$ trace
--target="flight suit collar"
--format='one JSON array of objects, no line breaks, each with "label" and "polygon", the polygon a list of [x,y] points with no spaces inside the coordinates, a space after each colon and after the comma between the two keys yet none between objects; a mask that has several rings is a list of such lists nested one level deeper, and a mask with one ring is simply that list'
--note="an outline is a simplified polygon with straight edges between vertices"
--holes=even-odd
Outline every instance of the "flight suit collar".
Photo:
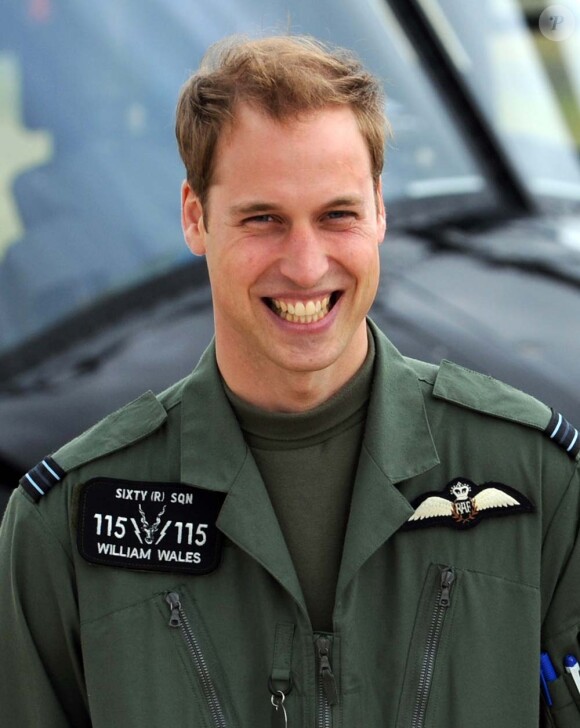
[{"label": "flight suit collar", "polygon": [[[369,325],[376,347],[374,378],[365,431],[363,447],[389,483],[395,484],[425,472],[440,462],[434,445],[417,376],[402,356],[370,319]],[[182,480],[208,489],[228,492],[248,456],[249,451],[235,415],[225,393],[215,359],[215,348],[213,342],[203,355],[184,388],[182,403],[182,441],[181,470]]]},{"label": "flight suit collar", "polygon": [[[338,585],[337,596],[346,586],[359,568],[412,514],[412,507],[395,486],[400,482],[425,472],[440,462],[430,432],[421,389],[416,375],[396,349],[370,320],[369,325],[376,344],[376,356],[373,385],[355,484]],[[217,523],[225,535],[263,565],[293,596],[304,607],[304,601],[295,571],[266,489],[224,390],[215,359],[215,346],[211,344],[185,386],[182,400],[181,481],[195,486],[228,493]]]},{"label": "flight suit collar", "polygon": [[439,459],[431,433],[422,393],[416,372],[409,365],[405,359],[373,322],[369,320],[369,326],[375,339],[376,349],[375,370],[364,440],[364,446],[391,484],[395,484],[419,475],[439,464]]},{"label": "flight suit collar", "polygon": [[439,458],[431,435],[422,393],[416,374],[397,350],[374,324],[369,322],[376,346],[375,371],[365,430],[354,488],[337,589],[337,600],[352,578],[368,558],[390,538],[408,519],[414,510],[397,487],[398,483],[426,472],[439,464]]},{"label": "flight suit collar", "polygon": [[215,346],[213,341],[202,356],[197,366],[184,387],[181,405],[181,476],[182,482],[217,491],[228,492],[235,481],[248,455],[248,448],[232,408],[227,399],[216,362]]},{"label": "flight suit collar", "polygon": [[244,438],[233,410],[225,394],[215,357],[215,347],[213,342],[206,351],[185,386],[182,399],[181,466],[181,481],[198,487],[227,493],[216,525],[227,537],[261,564],[293,597],[306,613],[302,591],[280,527],[261,476]]}]

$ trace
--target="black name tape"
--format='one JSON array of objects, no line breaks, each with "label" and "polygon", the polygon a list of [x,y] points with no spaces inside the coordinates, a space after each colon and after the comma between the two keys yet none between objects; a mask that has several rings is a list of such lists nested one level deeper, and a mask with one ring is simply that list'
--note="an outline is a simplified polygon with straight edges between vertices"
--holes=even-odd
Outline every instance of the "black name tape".
[{"label": "black name tape", "polygon": [[153,571],[182,572],[199,575],[210,573],[217,568],[221,557],[222,535],[215,525],[226,494],[175,483],[164,483],[133,481],[96,477],[85,484],[80,495],[77,541],[80,553],[84,559],[95,564]]}]

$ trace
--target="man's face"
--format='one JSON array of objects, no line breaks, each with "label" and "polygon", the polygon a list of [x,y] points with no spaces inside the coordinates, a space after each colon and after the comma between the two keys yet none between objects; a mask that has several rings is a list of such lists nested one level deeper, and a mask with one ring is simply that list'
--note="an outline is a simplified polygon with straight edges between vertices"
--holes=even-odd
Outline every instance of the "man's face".
[{"label": "man's face", "polygon": [[386,231],[382,196],[374,190],[369,153],[351,109],[334,107],[280,124],[247,104],[236,110],[235,123],[223,133],[217,145],[214,176],[207,203],[209,221],[206,229],[199,201],[186,183],[183,189],[183,229],[192,252],[206,255],[213,296],[218,362],[227,381],[228,368],[246,372],[248,378],[259,376],[264,386],[289,374],[322,371],[356,371],[366,352],[366,315],[375,296],[379,279],[378,247]]}]

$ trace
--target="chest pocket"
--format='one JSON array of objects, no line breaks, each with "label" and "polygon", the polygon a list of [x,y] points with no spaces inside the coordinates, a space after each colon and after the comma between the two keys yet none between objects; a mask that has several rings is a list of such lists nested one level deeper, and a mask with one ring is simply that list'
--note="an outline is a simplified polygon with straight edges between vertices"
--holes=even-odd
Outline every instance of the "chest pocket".
[{"label": "chest pocket", "polygon": [[534,626],[538,623],[539,605],[539,592],[534,588],[487,574],[434,564],[428,570],[416,615],[398,713],[397,728],[466,728],[490,728],[512,728],[516,725],[536,725],[538,720],[538,703],[529,699],[538,692],[538,651]]},{"label": "chest pocket", "polygon": [[182,596],[181,588],[175,586],[148,599],[82,625],[83,650],[86,656],[86,677],[89,696],[107,696],[107,700],[90,706],[95,727],[119,728],[129,725],[138,725],[142,728],[156,728],[161,725],[193,725],[205,728],[240,728],[232,707],[227,685],[210,641],[193,604]]}]

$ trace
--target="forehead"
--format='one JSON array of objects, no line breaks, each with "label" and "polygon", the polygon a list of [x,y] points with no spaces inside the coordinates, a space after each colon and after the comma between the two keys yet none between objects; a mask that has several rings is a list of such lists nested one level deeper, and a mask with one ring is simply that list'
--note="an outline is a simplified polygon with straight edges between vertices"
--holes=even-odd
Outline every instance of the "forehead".
[{"label": "forehead", "polygon": [[355,115],[351,108],[346,106],[330,106],[316,111],[304,113],[282,120],[274,119],[265,112],[247,103],[241,103],[236,108],[233,121],[223,129],[216,147],[214,166],[213,184],[222,184],[232,175],[248,177],[250,169],[258,169],[263,176],[271,173],[279,177],[284,173],[307,172],[320,173],[324,167],[335,170],[340,167],[353,173],[371,175],[371,159],[367,144],[361,132]]}]

